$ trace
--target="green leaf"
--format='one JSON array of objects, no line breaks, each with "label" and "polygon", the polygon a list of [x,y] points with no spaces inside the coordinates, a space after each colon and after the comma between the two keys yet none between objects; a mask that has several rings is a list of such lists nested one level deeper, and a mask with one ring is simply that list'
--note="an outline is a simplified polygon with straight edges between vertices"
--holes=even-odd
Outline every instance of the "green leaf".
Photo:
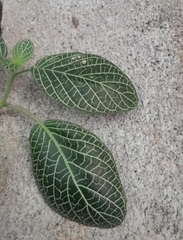
[{"label": "green leaf", "polygon": [[77,53],[73,52],[74,53],[67,53],[50,56],[43,58],[36,63],[35,67],[32,67],[31,71],[35,80],[38,84],[45,92],[45,93],[58,102],[63,104],[68,107],[88,112],[99,113],[112,113],[131,110],[136,107],[138,101],[135,89],[128,77],[117,67],[112,63],[105,59],[97,55]]},{"label": "green leaf", "polygon": [[13,63],[11,59],[5,58],[1,60],[1,64],[5,70],[6,69],[13,70],[18,68],[19,66],[17,64]]},{"label": "green leaf", "polygon": [[13,62],[18,65],[20,66],[24,63],[30,59],[33,53],[34,47],[33,43],[29,40],[23,40],[19,42],[14,46],[13,51]]},{"label": "green leaf", "polygon": [[112,155],[105,145],[92,133],[78,126],[71,123],[54,120],[48,120],[42,124],[34,126],[31,132],[30,137],[31,150],[33,163],[33,172],[39,188],[45,200],[56,212],[69,219],[89,226],[105,228],[110,228],[119,225],[124,219],[126,211],[126,199]]},{"label": "green leaf", "polygon": [[8,52],[6,43],[5,42],[3,38],[1,36],[0,38],[0,60],[6,57]]}]

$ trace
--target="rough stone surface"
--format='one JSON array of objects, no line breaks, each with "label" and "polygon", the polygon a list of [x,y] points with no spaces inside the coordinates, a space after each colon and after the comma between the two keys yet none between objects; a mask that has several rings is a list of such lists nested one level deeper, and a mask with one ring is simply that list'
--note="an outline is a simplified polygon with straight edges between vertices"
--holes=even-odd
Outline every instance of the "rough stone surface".
[{"label": "rough stone surface", "polygon": [[[14,84],[8,101],[20,105],[29,110],[43,120],[56,118],[73,122],[80,125],[93,132],[105,142],[114,155],[120,176],[128,198],[127,215],[122,225],[116,228],[107,230],[82,226],[65,219],[50,209],[44,202],[37,188],[32,174],[30,152],[28,139],[33,123],[24,117],[17,113],[1,110],[0,117],[0,239],[7,240],[104,240],[112,239],[117,240],[162,240],[166,239],[173,240],[183,239],[183,74],[183,0],[108,0],[104,1],[94,0],[67,1],[53,0],[5,0],[3,15],[3,36],[11,50],[16,42],[25,39],[31,39],[35,45],[35,52],[33,57],[26,66],[30,66],[45,55],[70,51],[77,51],[94,53],[101,55],[110,60],[122,69],[130,78],[136,87],[139,98],[139,106],[131,112],[107,116],[99,115],[94,116],[69,110],[55,103],[44,95],[35,84],[29,74],[23,74],[17,78]],[[0,95],[2,95],[8,81],[9,74],[0,68],[1,80]]]}]

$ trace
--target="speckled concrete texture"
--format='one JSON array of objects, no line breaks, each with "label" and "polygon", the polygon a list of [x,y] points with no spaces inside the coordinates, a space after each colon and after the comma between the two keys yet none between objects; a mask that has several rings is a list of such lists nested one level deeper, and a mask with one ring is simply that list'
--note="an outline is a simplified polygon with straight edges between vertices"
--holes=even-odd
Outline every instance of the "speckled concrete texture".
[{"label": "speckled concrete texture", "polygon": [[[126,218],[122,225],[116,228],[107,230],[82,226],[65,219],[50,209],[44,202],[37,188],[32,174],[30,152],[28,139],[33,123],[19,114],[4,110],[0,112],[0,240],[141,240],[176,240],[183,239],[183,11],[183,0],[107,0],[103,1],[95,0],[66,1],[56,0],[5,0],[3,15],[3,36],[11,50],[16,42],[26,38],[31,39],[35,45],[35,52],[33,58],[26,65],[31,66],[43,56],[60,52],[75,51],[94,53],[105,57],[121,68],[131,79],[137,90],[139,98],[139,106],[131,112],[107,116],[101,115],[90,115],[69,110],[55,103],[43,94],[33,81],[30,74],[23,74],[16,79],[8,101],[22,106],[43,120],[53,118],[70,121],[80,125],[93,132],[106,144],[112,152],[116,162],[122,183],[125,189],[128,201]],[[0,91],[1,97],[8,81],[9,73],[0,69],[1,78]]]}]

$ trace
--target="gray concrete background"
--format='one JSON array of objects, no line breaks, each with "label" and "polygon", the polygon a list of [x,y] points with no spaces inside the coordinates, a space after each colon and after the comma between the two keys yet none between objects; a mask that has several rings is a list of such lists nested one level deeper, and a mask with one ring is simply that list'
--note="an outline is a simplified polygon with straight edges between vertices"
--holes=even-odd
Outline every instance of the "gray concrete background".
[{"label": "gray concrete background", "polygon": [[[24,74],[16,79],[8,102],[19,104],[43,120],[53,118],[70,121],[80,125],[93,132],[105,142],[114,155],[122,183],[126,191],[128,202],[126,218],[122,225],[116,228],[107,230],[86,227],[72,222],[63,218],[49,208],[44,202],[39,193],[32,174],[30,153],[28,139],[33,123],[19,114],[11,112],[1,111],[0,118],[0,240],[10,240],[108,240],[112,239],[117,240],[162,240],[167,239],[174,240],[183,239],[183,75],[183,0],[108,0],[104,1],[94,0],[67,1],[55,0],[5,0],[3,16],[3,36],[11,50],[16,42],[26,38],[31,39],[35,45],[35,52],[33,57],[26,66],[30,66],[45,55],[69,51],[78,51],[94,53],[102,56],[110,60],[122,69],[130,78],[136,87],[139,98],[139,106],[131,112],[107,116],[99,115],[94,116],[69,110],[55,103],[44,95],[34,83],[30,74]],[[4,91],[9,75],[1,69],[0,96]],[[73,23],[72,18],[78,19],[80,25]]]}]

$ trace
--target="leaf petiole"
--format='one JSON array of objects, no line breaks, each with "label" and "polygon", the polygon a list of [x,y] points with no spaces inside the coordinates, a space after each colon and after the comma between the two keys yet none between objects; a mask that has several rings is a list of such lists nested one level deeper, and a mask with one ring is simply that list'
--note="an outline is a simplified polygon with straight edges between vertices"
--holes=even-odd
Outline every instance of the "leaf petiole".
[{"label": "leaf petiole", "polygon": [[43,124],[43,122],[35,116],[28,111],[21,107],[16,105],[5,103],[4,106],[5,107],[8,109],[13,110],[19,112],[24,115],[28,117],[30,119],[31,119],[38,124],[42,126]]},{"label": "leaf petiole", "polygon": [[16,72],[16,76],[23,73],[28,72],[32,71],[31,70],[31,67],[30,69],[26,69],[18,72]]}]

